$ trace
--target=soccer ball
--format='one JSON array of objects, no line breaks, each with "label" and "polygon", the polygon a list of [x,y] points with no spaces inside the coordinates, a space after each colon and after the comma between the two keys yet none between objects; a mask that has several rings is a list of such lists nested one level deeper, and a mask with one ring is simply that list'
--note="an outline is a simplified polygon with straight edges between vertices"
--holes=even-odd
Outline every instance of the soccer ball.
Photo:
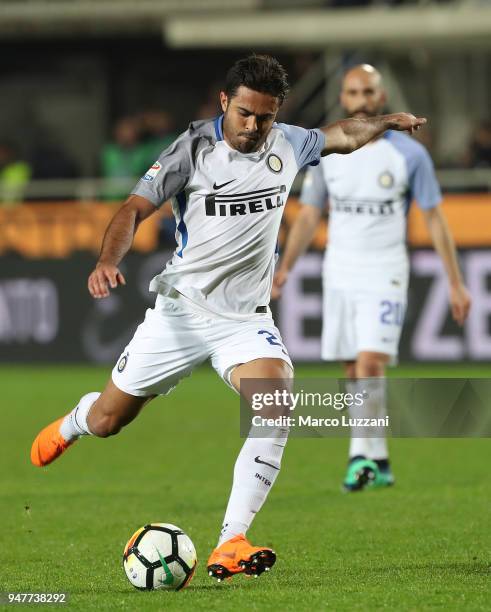
[{"label": "soccer ball", "polygon": [[123,555],[123,566],[126,574],[132,585],[141,590],[151,590],[164,589],[179,590],[187,586],[191,580],[197,563],[197,557],[195,548],[190,538],[180,529],[175,525],[164,523],[153,523],[144,526],[135,532],[126,544]]}]

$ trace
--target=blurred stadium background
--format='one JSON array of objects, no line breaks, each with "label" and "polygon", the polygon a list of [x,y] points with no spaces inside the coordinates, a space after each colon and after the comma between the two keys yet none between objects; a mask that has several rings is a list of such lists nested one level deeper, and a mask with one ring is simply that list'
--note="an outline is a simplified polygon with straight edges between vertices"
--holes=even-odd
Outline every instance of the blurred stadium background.
[{"label": "blurred stadium background", "polygon": [[[401,350],[401,361],[491,361],[491,3],[485,0],[303,0],[139,0],[3,0],[0,5],[0,268],[0,362],[60,361],[113,363],[154,297],[148,293],[148,280],[163,267],[173,247],[174,223],[168,206],[140,227],[133,250],[122,265],[129,284],[106,300],[93,301],[86,291],[86,278],[94,264],[106,224],[138,177],[192,120],[217,115],[218,92],[226,70],[236,58],[253,51],[274,53],[289,70],[293,93],[281,112],[281,120],[311,128],[340,117],[337,95],[343,70],[357,62],[371,62],[381,70],[387,84],[390,110],[405,110],[429,117],[429,126],[419,136],[432,154],[445,195],[445,210],[461,254],[461,264],[475,304],[463,331],[450,322],[442,269],[417,210],[412,210],[409,221],[409,239],[413,268],[409,307]],[[298,264],[280,303],[275,305],[280,328],[294,361],[318,361],[321,305],[320,263],[327,228],[320,226],[312,249]],[[290,224],[296,212],[300,176],[285,212],[285,224]]]},{"label": "blurred stadium background", "polygon": [[[108,221],[139,176],[191,120],[216,115],[218,92],[226,70],[234,60],[253,51],[274,53],[288,69],[293,88],[280,119],[311,128],[341,116],[336,97],[344,69],[368,60],[382,70],[392,109],[428,116],[429,126],[419,134],[434,158],[445,197],[444,207],[459,248],[463,270],[473,298],[472,311],[463,331],[450,320],[443,272],[417,210],[410,212],[409,239],[413,267],[409,307],[396,376],[488,377],[491,347],[491,1],[467,0],[0,0],[0,378],[2,385],[2,492],[0,506],[4,539],[0,590],[70,591],[72,610],[184,610],[381,610],[489,610],[489,440],[391,440],[397,486],[392,490],[346,497],[339,493],[346,460],[347,440],[291,440],[279,484],[253,528],[254,540],[277,548],[282,562],[266,580],[237,582],[223,588],[211,584],[204,567],[223,515],[233,462],[240,446],[237,399],[210,369],[201,369],[166,399],[151,403],[143,417],[112,440],[87,440],[49,470],[34,470],[28,459],[32,438],[41,427],[73,406],[80,394],[103,387],[108,371],[155,297],[147,291],[150,278],[162,269],[174,246],[174,225],[168,205],[141,226],[123,267],[128,284],[104,300],[92,301],[85,287]],[[141,594],[128,585],[120,566],[120,553],[132,530],[152,520],[176,522],[190,533],[201,561],[191,588],[163,602],[160,593]],[[275,311],[284,338],[301,377],[340,376],[341,368],[315,364],[320,355],[321,261],[327,223],[320,226],[312,249],[300,260]],[[300,176],[284,213],[285,226],[296,215]]]}]

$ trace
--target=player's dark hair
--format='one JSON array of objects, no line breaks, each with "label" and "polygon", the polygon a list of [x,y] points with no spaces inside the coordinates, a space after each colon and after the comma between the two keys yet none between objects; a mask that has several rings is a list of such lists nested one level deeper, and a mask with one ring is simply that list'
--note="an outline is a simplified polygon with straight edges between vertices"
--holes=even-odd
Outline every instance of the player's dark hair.
[{"label": "player's dark hair", "polygon": [[225,90],[226,95],[231,98],[235,96],[239,87],[242,86],[261,93],[265,93],[278,98],[281,105],[289,91],[288,76],[286,71],[280,63],[274,57],[267,55],[257,55],[254,54],[237,61],[229,70],[226,77]]}]

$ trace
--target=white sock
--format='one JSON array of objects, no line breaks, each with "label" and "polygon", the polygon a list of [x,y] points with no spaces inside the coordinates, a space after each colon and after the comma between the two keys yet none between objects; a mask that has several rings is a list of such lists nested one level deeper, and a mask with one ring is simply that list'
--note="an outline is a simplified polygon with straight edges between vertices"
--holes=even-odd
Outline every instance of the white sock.
[{"label": "white sock", "polygon": [[[367,396],[364,401],[363,406],[350,408],[350,416],[354,417],[375,418],[381,418],[385,417],[387,413],[386,402],[386,379],[382,377],[373,377],[356,380],[356,392],[361,393],[366,392]],[[385,428],[363,427],[358,427],[351,432],[358,437],[351,437],[350,452],[349,457],[362,455],[370,459],[384,459],[388,458],[388,452]],[[350,393],[354,392],[350,389]]]},{"label": "white sock", "polygon": [[[232,488],[219,539],[218,545],[241,533],[246,533],[256,514],[262,506],[279,473],[282,457],[288,434],[288,430],[284,428],[274,428],[269,431],[270,438],[256,438],[251,436],[253,429],[244,443],[235,464]],[[264,435],[264,427],[261,434]]]},{"label": "white sock", "polygon": [[[386,378],[372,378],[368,382],[370,388],[369,392],[372,396],[373,400],[373,406],[372,408],[375,418],[385,418],[387,415],[386,390]],[[371,428],[372,434],[369,439],[370,445],[370,451],[368,457],[373,460],[388,459],[388,448],[386,436],[386,430],[384,427],[376,428]]]},{"label": "white sock", "polygon": [[[349,458],[360,456],[368,457],[371,450],[370,440],[367,436],[357,437],[353,435],[353,429],[352,432],[349,449]],[[359,392],[363,391],[362,386],[358,385],[358,380],[350,380],[346,382],[346,392],[354,395]],[[354,418],[358,417],[370,416],[365,413],[364,407],[349,407],[349,416]],[[359,434],[361,430],[358,427],[357,431]]]},{"label": "white sock", "polygon": [[361,437],[351,437],[350,441],[349,450],[349,459],[356,457],[361,456],[368,458],[371,450],[369,443],[370,442],[369,438]]},{"label": "white sock", "polygon": [[98,392],[92,392],[83,396],[76,407],[67,415],[65,417],[60,427],[60,432],[64,439],[68,442],[79,437],[81,435],[92,435],[87,425],[87,417],[91,407],[101,394]]},{"label": "white sock", "polygon": [[249,525],[244,523],[236,522],[224,522],[219,537],[218,546],[222,544],[222,543],[231,539],[237,535],[246,533],[248,529]]}]

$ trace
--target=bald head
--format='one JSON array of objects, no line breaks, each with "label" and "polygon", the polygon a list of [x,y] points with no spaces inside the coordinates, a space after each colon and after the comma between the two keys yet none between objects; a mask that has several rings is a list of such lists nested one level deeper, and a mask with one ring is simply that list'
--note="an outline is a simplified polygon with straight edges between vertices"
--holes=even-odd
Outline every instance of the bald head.
[{"label": "bald head", "polygon": [[344,76],[342,86],[340,97],[340,102],[348,116],[363,117],[378,115],[383,109],[386,102],[386,95],[383,87],[381,73],[372,66],[368,64],[360,64],[349,69]]},{"label": "bald head", "polygon": [[369,64],[359,64],[349,69],[345,74],[343,80],[343,88],[346,82],[355,79],[360,79],[365,80],[371,82],[375,86],[382,87],[382,78],[380,72],[373,66]]}]

